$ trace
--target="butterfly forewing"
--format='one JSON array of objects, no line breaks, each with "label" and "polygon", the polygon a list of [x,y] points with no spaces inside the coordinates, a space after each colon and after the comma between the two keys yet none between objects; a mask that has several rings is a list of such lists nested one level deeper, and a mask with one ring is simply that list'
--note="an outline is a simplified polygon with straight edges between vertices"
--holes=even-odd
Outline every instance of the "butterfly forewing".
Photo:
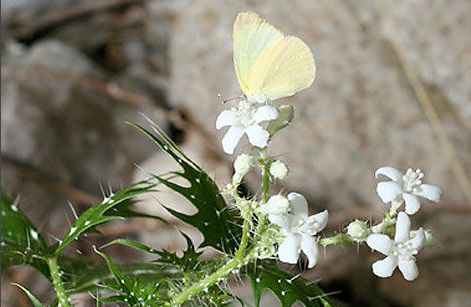
[{"label": "butterfly forewing", "polygon": [[241,88],[245,94],[252,94],[252,86],[250,86],[249,81],[254,65],[261,52],[268,46],[279,40],[283,39],[284,35],[266,21],[256,14],[252,12],[243,12],[238,15],[234,24],[233,34],[234,62],[236,74]]}]

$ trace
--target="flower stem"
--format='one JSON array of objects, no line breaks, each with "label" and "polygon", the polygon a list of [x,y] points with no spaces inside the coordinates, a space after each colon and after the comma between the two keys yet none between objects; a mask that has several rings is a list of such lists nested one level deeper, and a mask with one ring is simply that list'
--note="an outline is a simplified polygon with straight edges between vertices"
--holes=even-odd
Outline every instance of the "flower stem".
[{"label": "flower stem", "polygon": [[236,268],[240,265],[239,259],[231,259],[227,264],[216,271],[210,275],[183,291],[172,299],[172,306],[181,306],[184,302],[188,300],[193,296],[199,293],[205,289],[213,285],[217,282],[222,278],[228,275]]},{"label": "flower stem", "polygon": [[362,241],[357,241],[348,235],[344,234],[338,234],[331,237],[326,237],[319,240],[319,244],[323,246],[336,245],[336,244],[353,243],[357,243]]},{"label": "flower stem", "polygon": [[242,236],[240,244],[238,249],[235,255],[235,258],[239,260],[242,263],[245,256],[245,253],[248,242],[249,236],[248,237],[249,227],[249,221],[246,219],[244,219]]},{"label": "flower stem", "polygon": [[267,153],[266,149],[264,149],[259,152],[262,163],[262,204],[266,203],[268,199],[269,182],[270,176],[269,170],[270,164],[270,160]]},{"label": "flower stem", "polygon": [[70,307],[71,305],[68,298],[63,284],[59,265],[56,257],[50,257],[52,258],[47,258],[47,262],[50,272],[55,291],[57,295],[58,301],[58,306],[63,307]]}]

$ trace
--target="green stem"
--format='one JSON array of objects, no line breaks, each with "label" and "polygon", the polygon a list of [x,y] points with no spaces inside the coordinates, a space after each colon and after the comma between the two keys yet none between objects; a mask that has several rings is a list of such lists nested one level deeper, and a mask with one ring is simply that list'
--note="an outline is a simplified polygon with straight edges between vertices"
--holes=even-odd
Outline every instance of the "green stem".
[{"label": "green stem", "polygon": [[268,156],[266,149],[264,149],[259,152],[262,163],[262,204],[266,203],[268,199],[269,181],[270,178],[269,169],[271,162]]},{"label": "green stem", "polygon": [[58,301],[58,306],[61,307],[71,307],[71,305],[68,298],[63,284],[59,265],[57,259],[58,258],[52,257],[51,258],[47,258],[47,262],[50,272],[55,291],[57,295]]},{"label": "green stem", "polygon": [[249,237],[248,234],[250,226],[247,218],[244,219],[243,227],[243,231],[241,241],[238,249],[235,255],[235,258],[239,260],[242,263],[245,256],[245,253],[248,242]]},{"label": "green stem", "polygon": [[172,306],[181,306],[184,302],[188,300],[193,296],[199,293],[205,289],[213,285],[221,279],[229,274],[240,265],[240,261],[237,259],[233,259],[227,263],[227,264],[216,271],[202,280],[178,294],[172,301]]},{"label": "green stem", "polygon": [[337,244],[352,243],[356,243],[364,241],[365,240],[359,241],[357,241],[348,235],[344,234],[338,234],[331,237],[326,237],[319,240],[319,244],[323,246],[335,245]]}]

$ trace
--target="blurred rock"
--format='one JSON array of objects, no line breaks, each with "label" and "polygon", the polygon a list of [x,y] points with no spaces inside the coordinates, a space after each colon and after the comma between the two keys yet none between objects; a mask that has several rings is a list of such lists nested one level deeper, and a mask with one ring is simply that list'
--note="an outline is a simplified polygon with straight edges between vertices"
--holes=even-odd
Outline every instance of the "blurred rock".
[{"label": "blurred rock", "polygon": [[[155,149],[139,132],[123,123],[127,121],[144,122],[144,118],[138,112],[146,113],[162,127],[166,129],[165,116],[154,109],[150,110],[140,108],[124,102],[114,100],[108,96],[106,90],[97,85],[97,81],[106,87],[106,83],[100,77],[104,76],[90,61],[74,48],[57,41],[43,41],[24,52],[18,52],[14,55],[3,57],[2,77],[2,155],[12,158],[35,168],[46,175],[96,195],[101,195],[100,184],[115,187],[129,183],[134,167],[133,163],[147,158]],[[21,192],[21,187],[15,185],[12,190]]]},{"label": "blurred rock", "polygon": [[[233,2],[221,7],[215,0],[203,0],[183,11],[176,25],[170,52],[172,68],[169,90],[170,103],[190,110],[194,117],[218,138],[222,138],[224,131],[216,134],[214,126],[217,114],[228,105],[219,104],[218,92],[229,98],[240,94],[233,69],[231,33],[233,21],[238,11],[249,9],[255,10],[285,32],[301,37],[312,49],[317,61],[318,73],[314,86],[292,97],[275,103],[292,103],[295,107],[295,122],[274,139],[273,154],[283,154],[292,171],[285,186],[308,195],[312,200],[323,201],[331,208],[344,208],[353,204],[374,206],[378,209],[379,200],[375,193],[374,169],[383,165],[392,165],[399,168],[416,167],[426,171],[425,181],[443,186],[445,191],[444,202],[464,202],[464,197],[451,171],[446,157],[436,141],[431,128],[405,77],[382,26],[380,6],[367,1],[358,2],[348,1],[300,1],[295,4],[283,1],[255,2],[249,5]],[[467,72],[466,65],[470,57],[463,54],[462,36],[456,35],[444,41],[439,39],[431,40],[435,57],[417,57],[413,63],[417,66],[446,71],[448,80],[458,79]],[[467,173],[471,173],[471,140],[462,121],[447,116],[444,120],[451,139],[457,147]],[[430,12],[418,7],[408,12],[409,28],[416,29],[415,36],[427,36],[427,23],[419,23],[423,19],[441,23],[440,19],[433,17],[438,8]],[[445,100],[448,109],[453,108],[456,114],[465,114],[469,108],[469,99],[457,99],[452,103]],[[451,14],[465,13],[463,2],[454,1],[446,5]],[[439,60],[440,53],[454,59],[453,67]],[[467,97],[471,85],[469,80],[457,96]],[[425,82],[435,82],[437,90],[444,86],[440,79],[428,77]],[[455,24],[446,19],[448,27],[460,31],[462,22]],[[402,22],[391,17],[394,26],[400,27]],[[459,50],[444,48],[454,42]],[[421,76],[428,71],[419,70]],[[417,54],[421,54],[421,50],[413,50]],[[455,92],[461,90],[453,86]]]}]

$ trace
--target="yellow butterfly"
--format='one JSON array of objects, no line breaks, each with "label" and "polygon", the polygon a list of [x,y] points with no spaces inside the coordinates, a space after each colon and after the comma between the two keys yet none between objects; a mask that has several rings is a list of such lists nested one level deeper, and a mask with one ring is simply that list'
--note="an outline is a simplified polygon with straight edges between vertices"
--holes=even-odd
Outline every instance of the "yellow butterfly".
[{"label": "yellow butterfly", "polygon": [[315,75],[315,63],[312,53],[309,48],[301,39],[291,36],[286,36],[254,12],[247,11],[238,14],[234,24],[233,33],[233,58],[238,82],[247,99],[251,102],[263,102],[293,95],[297,92],[308,87],[313,83]]}]

